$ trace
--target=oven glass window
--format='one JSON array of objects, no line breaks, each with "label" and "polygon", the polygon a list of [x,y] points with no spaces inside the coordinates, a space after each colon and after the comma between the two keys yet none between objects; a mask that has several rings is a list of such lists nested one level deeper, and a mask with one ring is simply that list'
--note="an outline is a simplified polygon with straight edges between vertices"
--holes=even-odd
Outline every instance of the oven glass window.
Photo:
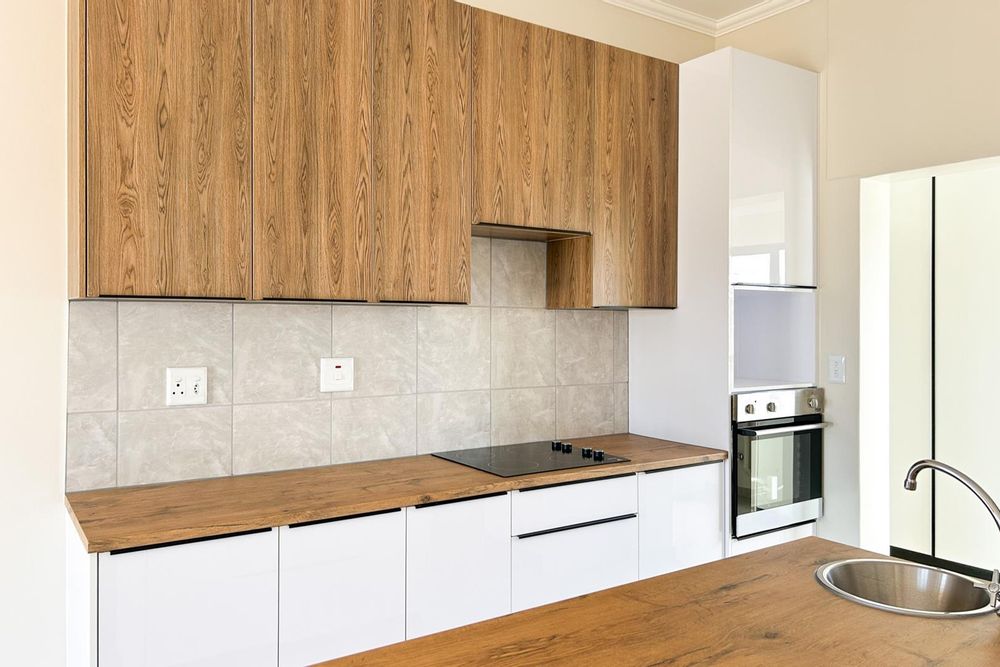
[{"label": "oven glass window", "polygon": [[760,429],[757,436],[739,435],[737,447],[737,515],[780,507],[821,497],[821,465],[822,437],[820,429],[771,435]]}]

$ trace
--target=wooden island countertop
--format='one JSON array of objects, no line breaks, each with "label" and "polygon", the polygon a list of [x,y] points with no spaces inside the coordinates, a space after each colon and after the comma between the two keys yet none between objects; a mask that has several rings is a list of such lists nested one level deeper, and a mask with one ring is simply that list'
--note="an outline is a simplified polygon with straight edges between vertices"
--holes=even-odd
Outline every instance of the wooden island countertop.
[{"label": "wooden island countertop", "polygon": [[588,446],[628,458],[629,462],[504,478],[427,455],[250,475],[70,493],[65,502],[89,553],[155,545],[358,514],[552,484],[595,479],[622,474],[724,461],[727,456],[725,451],[628,434],[572,439],[575,446]]},{"label": "wooden island countertop", "polygon": [[814,576],[815,568],[829,561],[876,555],[815,537],[681,571],[336,660],[323,665],[491,666],[518,665],[630,666],[673,665],[893,665],[960,665],[964,667],[1000,664],[1000,620],[993,615],[957,620],[918,618],[872,609],[840,598],[820,587]]}]

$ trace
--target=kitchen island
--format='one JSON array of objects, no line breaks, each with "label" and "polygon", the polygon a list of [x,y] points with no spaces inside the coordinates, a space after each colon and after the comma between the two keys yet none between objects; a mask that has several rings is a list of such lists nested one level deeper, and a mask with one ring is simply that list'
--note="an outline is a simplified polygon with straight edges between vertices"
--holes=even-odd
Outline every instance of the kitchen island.
[{"label": "kitchen island", "polygon": [[1000,619],[992,615],[960,620],[945,620],[910,617],[872,609],[839,598],[818,586],[813,573],[824,562],[875,555],[816,537],[798,541],[394,645],[326,663],[330,665],[547,665],[551,664],[594,665],[939,665],[996,665],[1000,660]]}]

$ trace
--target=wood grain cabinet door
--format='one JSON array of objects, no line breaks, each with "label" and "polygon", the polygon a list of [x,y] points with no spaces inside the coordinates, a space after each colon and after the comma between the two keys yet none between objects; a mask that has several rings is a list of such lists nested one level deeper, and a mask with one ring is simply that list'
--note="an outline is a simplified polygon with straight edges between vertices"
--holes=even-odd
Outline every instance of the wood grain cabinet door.
[{"label": "wood grain cabinet door", "polygon": [[370,291],[372,181],[371,176],[372,0],[254,0],[254,102],[254,297],[259,299],[278,298],[366,300]]},{"label": "wood grain cabinet door", "polygon": [[541,228],[590,231],[592,227],[594,132],[594,90],[595,42],[488,12],[475,10],[473,15],[474,201],[474,221]]},{"label": "wood grain cabinet door", "polygon": [[94,296],[250,297],[250,0],[91,0],[87,1],[87,295]]},{"label": "wood grain cabinet door", "polygon": [[374,0],[374,94],[375,294],[378,301],[467,303],[470,295],[471,195],[471,9],[453,0]]},{"label": "wood grain cabinet door", "polygon": [[594,306],[676,307],[677,209],[678,65],[602,44],[597,44],[596,86],[597,98],[596,210],[593,237],[594,284]]}]

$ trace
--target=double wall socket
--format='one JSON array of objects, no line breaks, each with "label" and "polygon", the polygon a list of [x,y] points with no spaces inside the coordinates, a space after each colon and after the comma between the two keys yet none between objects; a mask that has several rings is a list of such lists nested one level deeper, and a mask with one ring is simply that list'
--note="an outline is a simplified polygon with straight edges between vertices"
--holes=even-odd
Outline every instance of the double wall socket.
[{"label": "double wall socket", "polygon": [[166,368],[166,388],[165,401],[167,406],[199,405],[207,403],[207,367],[190,367],[186,368]]}]

